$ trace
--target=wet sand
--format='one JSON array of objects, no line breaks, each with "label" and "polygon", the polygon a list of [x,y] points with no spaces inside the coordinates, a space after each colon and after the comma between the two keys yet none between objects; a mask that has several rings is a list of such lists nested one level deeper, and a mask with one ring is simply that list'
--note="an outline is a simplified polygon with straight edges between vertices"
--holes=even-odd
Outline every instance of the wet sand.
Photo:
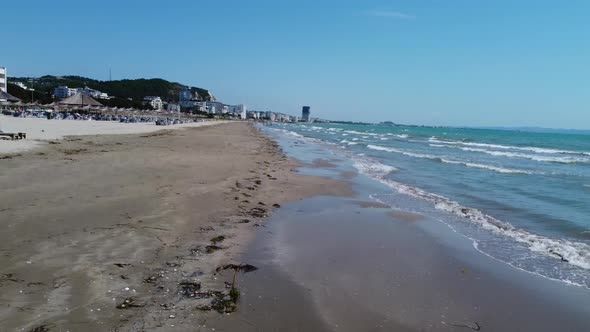
[{"label": "wet sand", "polygon": [[[584,331],[590,324],[589,291],[575,287],[570,287],[514,269],[475,252],[468,246],[454,249],[404,218],[394,218],[385,209],[367,209],[345,200],[322,196],[286,205],[271,217],[265,229],[260,231],[255,243],[244,258],[261,268],[257,271],[242,275],[240,286],[243,296],[239,310],[230,316],[207,321],[205,325],[219,331],[533,331]],[[446,232],[436,221],[425,219],[420,223],[429,223],[436,232]],[[453,242],[463,239],[449,238]]]},{"label": "wet sand", "polygon": [[6,330],[76,331],[168,331],[173,328],[180,331],[194,330],[219,313],[194,310],[211,303],[211,298],[196,299],[196,293],[227,292],[225,282],[231,282],[233,274],[226,272],[217,273],[216,268],[231,263],[241,264],[241,253],[257,229],[265,229],[265,218],[284,203],[318,194],[333,195],[351,195],[351,189],[345,184],[328,179],[299,174],[292,171],[299,164],[283,156],[276,144],[245,123],[234,123],[215,126],[129,135],[76,136],[54,141],[43,148],[0,159],[0,225],[3,230],[0,234],[0,326]]}]

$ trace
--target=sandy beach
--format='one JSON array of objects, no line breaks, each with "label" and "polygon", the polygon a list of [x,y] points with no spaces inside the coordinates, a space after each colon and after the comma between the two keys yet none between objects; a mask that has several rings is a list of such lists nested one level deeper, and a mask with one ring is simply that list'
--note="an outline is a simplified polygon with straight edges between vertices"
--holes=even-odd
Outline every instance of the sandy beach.
[{"label": "sandy beach", "polygon": [[125,123],[102,121],[74,120],[50,120],[38,118],[23,118],[0,115],[0,130],[11,133],[22,132],[27,133],[27,140],[9,141],[0,141],[0,153],[15,153],[32,149],[41,146],[51,140],[61,139],[67,136],[83,135],[114,134],[132,134],[145,133],[157,131],[164,129],[174,129],[200,127],[220,123],[215,121],[208,121],[192,123],[172,125],[165,128],[161,126],[157,126],[153,123]]},{"label": "sandy beach", "polygon": [[36,149],[0,155],[0,221],[4,231],[0,233],[0,326],[8,331],[412,331],[581,331],[588,325],[590,303],[587,289],[572,286],[519,270],[476,251],[470,241],[433,218],[410,210],[397,210],[370,197],[390,189],[356,172],[349,162],[330,153],[320,145],[287,136],[268,136],[248,123],[234,123],[133,134],[70,136],[51,140]]},{"label": "sandy beach", "polygon": [[[318,194],[351,195],[351,190],[347,184],[334,180],[299,174],[293,171],[299,164],[284,156],[276,144],[247,123],[231,123],[222,125],[134,134],[73,136],[54,140],[34,150],[0,155],[0,226],[4,229],[0,234],[0,326],[7,331],[167,331],[173,328],[180,331],[194,330],[219,313],[206,309],[228,292],[227,284],[232,282],[233,270],[222,270],[229,264],[245,264],[240,255],[256,230],[264,227],[264,218],[284,203]],[[48,127],[54,122],[45,120]]]}]

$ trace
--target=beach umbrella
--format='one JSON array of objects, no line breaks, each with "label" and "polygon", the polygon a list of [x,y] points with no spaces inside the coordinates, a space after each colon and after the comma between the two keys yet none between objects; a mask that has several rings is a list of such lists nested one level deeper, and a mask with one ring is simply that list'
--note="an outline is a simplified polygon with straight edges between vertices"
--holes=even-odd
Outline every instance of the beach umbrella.
[{"label": "beach umbrella", "polygon": [[82,93],[78,93],[74,95],[64,99],[59,102],[59,103],[63,105],[82,106],[88,106],[86,105],[95,106],[103,106],[103,105],[91,97],[86,95]]}]

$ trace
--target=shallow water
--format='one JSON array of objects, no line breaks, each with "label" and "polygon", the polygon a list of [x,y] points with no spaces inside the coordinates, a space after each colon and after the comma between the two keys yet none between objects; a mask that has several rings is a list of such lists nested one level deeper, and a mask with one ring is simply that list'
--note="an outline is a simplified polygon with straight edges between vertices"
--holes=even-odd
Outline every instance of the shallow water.
[{"label": "shallow water", "polygon": [[347,159],[362,173],[388,186],[391,190],[386,193],[375,193],[371,197],[394,208],[415,211],[440,221],[471,240],[478,250],[515,267],[550,278],[590,288],[590,135],[575,133],[539,133],[499,130],[409,127],[297,124],[274,124],[265,128],[270,132],[303,142],[318,143],[331,155]]},{"label": "shallow water", "polygon": [[297,158],[310,166],[299,169],[302,173],[336,178],[350,183],[356,193],[353,197],[315,197],[284,205],[259,227],[255,242],[242,258],[242,262],[256,265],[260,270],[240,276],[239,284],[243,295],[237,312],[207,325],[218,331],[393,331],[455,331],[478,327],[491,331],[583,331],[590,323],[590,290],[549,279],[513,268],[474,249],[471,240],[457,233],[410,201],[415,197],[398,194],[395,201],[402,208],[393,210],[391,204],[380,204],[378,200],[393,199],[391,187],[362,174],[352,175],[356,161],[345,158],[322,143],[306,141],[279,133],[276,137],[288,155]]}]

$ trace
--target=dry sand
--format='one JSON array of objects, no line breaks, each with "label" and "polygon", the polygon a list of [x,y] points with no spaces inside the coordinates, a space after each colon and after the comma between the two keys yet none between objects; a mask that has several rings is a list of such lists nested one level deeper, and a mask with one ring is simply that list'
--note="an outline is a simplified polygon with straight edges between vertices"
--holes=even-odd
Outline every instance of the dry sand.
[{"label": "dry sand", "polygon": [[[41,331],[169,331],[173,326],[180,331],[193,330],[214,313],[194,310],[197,306],[210,304],[211,298],[195,299],[196,287],[201,295],[208,291],[228,292],[223,283],[232,281],[231,273],[215,273],[216,268],[235,261],[257,226],[263,226],[263,218],[282,203],[318,194],[348,195],[352,192],[346,184],[326,179],[298,174],[292,171],[297,163],[283,156],[276,144],[244,122],[182,130],[167,130],[141,135],[108,135],[69,137],[35,150],[14,155],[0,155],[0,267],[0,326],[7,330]],[[44,120],[47,124],[66,122]],[[219,236],[217,243],[210,240]]]},{"label": "dry sand", "polygon": [[[36,118],[20,118],[0,115],[0,130],[13,133],[18,132],[24,132],[28,135],[26,140],[12,141],[0,140],[0,153],[15,153],[32,149],[41,145],[48,140],[62,139],[67,136],[80,135],[119,134],[132,134],[152,132],[162,130],[163,127],[145,123],[125,123],[101,121],[57,120],[51,120]],[[218,122],[208,121],[206,122],[190,123],[167,126],[166,129],[172,129],[197,127],[220,123]]]}]

